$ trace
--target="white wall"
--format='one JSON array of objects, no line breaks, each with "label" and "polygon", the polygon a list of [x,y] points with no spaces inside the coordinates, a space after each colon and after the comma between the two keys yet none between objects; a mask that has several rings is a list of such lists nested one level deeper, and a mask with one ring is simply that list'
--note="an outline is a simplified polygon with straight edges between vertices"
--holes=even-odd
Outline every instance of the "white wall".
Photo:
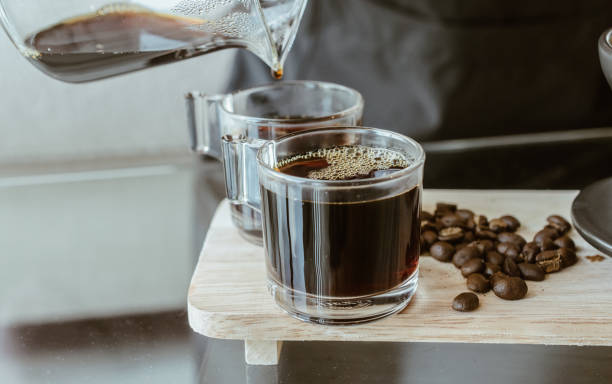
[{"label": "white wall", "polygon": [[75,159],[139,155],[186,151],[188,143],[183,95],[187,91],[195,89],[211,93],[222,92],[231,74],[233,50],[227,50],[173,64],[87,84],[67,84],[47,77],[22,58],[4,33],[0,29],[0,165],[4,166],[19,163],[62,161]]}]

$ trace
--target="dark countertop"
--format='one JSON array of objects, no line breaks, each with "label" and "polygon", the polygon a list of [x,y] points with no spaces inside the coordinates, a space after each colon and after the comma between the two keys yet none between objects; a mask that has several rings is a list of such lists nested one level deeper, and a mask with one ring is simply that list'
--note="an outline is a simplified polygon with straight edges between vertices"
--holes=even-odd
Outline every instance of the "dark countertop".
[{"label": "dark countertop", "polygon": [[[224,192],[220,165],[187,156],[175,159],[97,163],[93,166],[44,167],[37,169],[0,170],[0,374],[1,383],[330,383],[415,382],[436,383],[547,382],[595,383],[612,381],[612,347],[576,347],[509,345],[416,343],[286,342],[278,367],[246,367],[242,342],[210,339],[193,333],[188,327],[185,310],[186,290],[212,213]],[[612,173],[612,137],[585,141],[445,151],[434,144],[428,153],[425,186],[444,188],[578,188]]]}]

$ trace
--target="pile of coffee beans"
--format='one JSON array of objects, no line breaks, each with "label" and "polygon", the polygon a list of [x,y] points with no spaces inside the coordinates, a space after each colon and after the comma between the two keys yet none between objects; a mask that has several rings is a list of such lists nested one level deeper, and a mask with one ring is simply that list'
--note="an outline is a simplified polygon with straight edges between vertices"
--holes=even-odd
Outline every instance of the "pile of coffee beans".
[{"label": "pile of coffee beans", "polygon": [[[457,204],[437,203],[435,213],[422,211],[421,220],[421,249],[423,254],[429,253],[432,257],[442,262],[452,262],[466,279],[466,287],[472,292],[485,293],[492,289],[495,295],[505,300],[520,300],[527,294],[528,287],[524,280],[543,281],[547,273],[553,273],[572,265],[577,261],[574,243],[567,234],[571,228],[569,222],[559,215],[552,215],[547,218],[547,224],[528,242],[521,236],[515,233],[521,224],[517,218],[511,215],[506,215],[489,220],[486,216],[476,214],[468,209],[458,209]],[[452,308],[459,311],[470,311],[478,308],[478,297],[470,292],[464,292],[453,299]]]}]

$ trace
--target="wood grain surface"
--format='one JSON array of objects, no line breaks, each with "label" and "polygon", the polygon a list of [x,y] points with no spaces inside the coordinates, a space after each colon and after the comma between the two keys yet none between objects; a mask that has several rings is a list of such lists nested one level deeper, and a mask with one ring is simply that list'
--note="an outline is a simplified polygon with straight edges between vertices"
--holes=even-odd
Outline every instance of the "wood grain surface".
[{"label": "wood grain surface", "polygon": [[[598,254],[573,229],[570,233],[578,248],[579,262],[568,269],[549,275],[541,282],[527,282],[529,291],[525,299],[518,301],[503,301],[490,292],[480,296],[480,308],[467,314],[451,310],[451,301],[458,293],[466,291],[465,280],[452,264],[441,263],[427,256],[421,257],[418,289],[411,303],[400,313],[378,321],[354,326],[326,326],[310,324],[292,318],[276,306],[267,291],[263,249],[243,240],[231,223],[228,202],[222,201],[212,222],[189,289],[188,312],[190,325],[197,332],[213,338],[253,340],[341,340],[364,341],[510,343],[576,345],[612,345],[612,260],[606,257],[602,262],[591,262],[584,256]],[[545,223],[545,217],[554,212],[569,218],[569,209],[577,191],[495,191],[473,190],[425,190],[423,208],[431,211],[436,201],[454,202],[490,218],[507,213],[513,214],[523,223],[518,233],[529,240]]]}]

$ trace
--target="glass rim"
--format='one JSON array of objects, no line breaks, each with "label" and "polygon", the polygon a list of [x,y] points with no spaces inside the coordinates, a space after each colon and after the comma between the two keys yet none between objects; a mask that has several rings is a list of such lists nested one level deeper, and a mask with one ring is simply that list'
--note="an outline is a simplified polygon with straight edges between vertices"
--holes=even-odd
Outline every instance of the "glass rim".
[{"label": "glass rim", "polygon": [[360,92],[350,87],[335,83],[330,82],[307,80],[293,80],[289,81],[281,81],[257,86],[241,90],[237,90],[223,96],[225,97],[234,96],[243,93],[249,93],[287,86],[298,86],[311,85],[323,88],[331,88],[343,91],[355,96],[356,99],[354,105],[334,113],[316,117],[296,118],[268,118],[249,116],[227,110],[225,103],[221,103],[221,108],[233,118],[253,123],[257,123],[269,125],[307,125],[324,121],[336,120],[356,112],[363,108],[364,104],[364,99]]},{"label": "glass rim", "polygon": [[607,30],[602,34],[601,39],[601,43],[600,45],[602,49],[604,49],[610,53],[612,53],[612,28]]},{"label": "glass rim", "polygon": [[[416,170],[423,166],[426,156],[424,149],[416,140],[401,134],[391,131],[378,128],[355,126],[336,126],[332,127],[320,128],[303,130],[283,136],[278,139],[266,141],[258,151],[257,156],[258,168],[272,177],[288,182],[300,184],[308,184],[313,186],[334,187],[348,187],[367,186],[395,180],[411,175]],[[262,157],[265,151],[272,145],[276,145],[288,141],[305,134],[314,133],[328,133],[331,131],[349,131],[367,133],[374,133],[383,136],[388,137],[413,145],[417,150],[414,162],[407,167],[398,171],[380,177],[348,180],[319,180],[290,175],[277,171],[274,167],[267,164]]]}]

